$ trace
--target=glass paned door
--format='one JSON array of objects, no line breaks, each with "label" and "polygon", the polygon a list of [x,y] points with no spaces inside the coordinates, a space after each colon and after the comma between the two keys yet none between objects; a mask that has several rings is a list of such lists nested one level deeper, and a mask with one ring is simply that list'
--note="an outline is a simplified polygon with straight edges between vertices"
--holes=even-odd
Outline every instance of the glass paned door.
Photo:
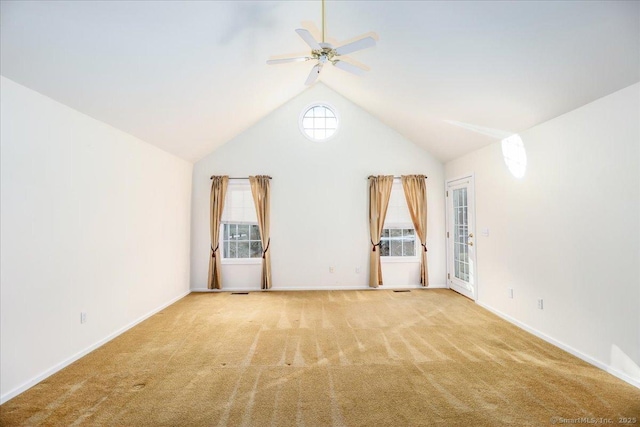
[{"label": "glass paned door", "polygon": [[475,277],[474,225],[473,177],[469,176],[458,180],[447,182],[447,241],[448,245],[447,281],[450,287],[464,295],[475,300],[477,296],[477,289]]},{"label": "glass paned door", "polygon": [[469,282],[469,272],[468,243],[469,239],[468,224],[468,208],[467,187],[456,189],[452,191],[454,216],[453,216],[454,242],[454,260],[455,277],[466,282]]}]

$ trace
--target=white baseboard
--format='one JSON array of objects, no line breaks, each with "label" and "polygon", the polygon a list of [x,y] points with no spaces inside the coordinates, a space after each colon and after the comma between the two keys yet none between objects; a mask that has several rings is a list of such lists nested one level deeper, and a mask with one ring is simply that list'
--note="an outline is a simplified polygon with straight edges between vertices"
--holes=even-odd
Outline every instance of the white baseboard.
[{"label": "white baseboard", "polygon": [[262,290],[258,288],[235,288],[219,289],[197,288],[192,288],[191,291],[193,293],[210,293],[233,292],[257,292]]},{"label": "white baseboard", "polygon": [[272,287],[271,291],[329,291],[352,290],[371,290],[375,289],[367,286],[344,286],[334,285],[332,286],[298,286],[286,287],[288,286],[280,287]]},{"label": "white baseboard", "polygon": [[584,361],[597,367],[634,386],[640,389],[640,381],[631,377],[626,374],[615,369],[610,366],[583,353],[537,330],[490,306],[482,302],[476,301],[477,304],[507,321],[559,348],[579,358]]},{"label": "white baseboard", "polygon": [[168,302],[155,309],[154,309],[104,338],[68,358],[49,369],[1,396],[0,397],[0,404],[3,404],[52,375],[94,350],[125,332],[143,321],[191,293],[191,291],[188,291],[172,299]]},{"label": "white baseboard", "polygon": [[[397,289],[444,289],[448,288],[446,284],[435,284],[428,287],[424,287],[420,285],[384,285],[378,288],[373,288],[366,286],[307,286],[289,287],[285,286],[281,287],[273,287],[268,291],[311,291],[344,290],[374,290]],[[197,293],[218,292],[257,292],[262,290],[258,288],[249,288],[245,287],[243,288],[208,289],[206,288],[192,288],[191,292]]]},{"label": "white baseboard", "polygon": [[[264,290],[257,288],[236,288],[214,289],[206,289],[198,288],[190,290],[194,293],[206,293],[211,292],[215,293],[224,292],[255,292],[294,291],[328,291],[351,290],[377,290],[373,288],[362,286],[326,286],[318,287],[306,286],[304,287],[273,287],[268,290]],[[376,288],[382,290],[386,287],[382,287],[380,288]],[[387,287],[387,289],[394,289],[391,287]]]}]

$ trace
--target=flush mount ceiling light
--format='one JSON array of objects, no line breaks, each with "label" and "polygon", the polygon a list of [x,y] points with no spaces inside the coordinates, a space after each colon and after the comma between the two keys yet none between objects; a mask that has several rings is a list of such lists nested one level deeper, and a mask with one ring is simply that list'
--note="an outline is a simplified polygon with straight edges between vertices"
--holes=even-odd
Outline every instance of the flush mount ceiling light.
[{"label": "flush mount ceiling light", "polygon": [[323,66],[327,63],[329,63],[345,71],[358,75],[363,75],[369,68],[362,65],[344,61],[345,58],[341,56],[363,49],[375,46],[376,40],[370,36],[362,37],[355,41],[335,48],[329,43],[325,42],[325,0],[322,0],[322,42],[317,42],[308,30],[304,29],[296,29],[297,34],[312,48],[310,55],[268,60],[267,64],[271,65],[292,62],[299,62],[311,60],[317,61],[304,84],[309,85],[313,84],[318,78]]}]

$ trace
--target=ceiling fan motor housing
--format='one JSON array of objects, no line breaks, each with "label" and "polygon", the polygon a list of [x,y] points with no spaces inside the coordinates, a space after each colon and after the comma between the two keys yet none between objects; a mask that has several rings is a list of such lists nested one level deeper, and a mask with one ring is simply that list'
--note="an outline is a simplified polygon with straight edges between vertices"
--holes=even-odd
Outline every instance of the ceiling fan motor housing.
[{"label": "ceiling fan motor housing", "polygon": [[326,43],[319,43],[322,48],[321,50],[313,50],[312,53],[313,58],[317,59],[320,63],[324,64],[330,60],[332,63],[333,58],[337,55],[335,49],[332,48],[330,44]]}]

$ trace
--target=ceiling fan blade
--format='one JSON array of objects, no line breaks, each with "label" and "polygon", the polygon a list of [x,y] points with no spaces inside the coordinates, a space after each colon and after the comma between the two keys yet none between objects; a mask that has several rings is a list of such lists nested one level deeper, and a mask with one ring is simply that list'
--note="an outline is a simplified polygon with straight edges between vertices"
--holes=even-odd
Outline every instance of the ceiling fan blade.
[{"label": "ceiling fan blade", "polygon": [[376,45],[376,41],[373,37],[370,36],[363,38],[347,44],[339,47],[335,49],[337,55],[344,55],[356,51],[375,46]]},{"label": "ceiling fan blade", "polygon": [[312,85],[318,78],[323,65],[320,64],[316,64],[312,69],[305,83],[306,86]]},{"label": "ceiling fan blade", "polygon": [[317,42],[308,30],[304,29],[297,29],[295,30],[298,34],[312,49],[313,50],[320,50],[322,49],[318,42]]},{"label": "ceiling fan blade", "polygon": [[333,63],[334,66],[350,73],[361,76],[365,74],[365,73],[369,70],[348,62],[339,60],[335,60]]},{"label": "ceiling fan blade", "polygon": [[270,59],[266,61],[268,65],[272,65],[285,63],[296,62],[301,62],[306,61],[313,58],[309,57],[293,57],[291,58]]}]

